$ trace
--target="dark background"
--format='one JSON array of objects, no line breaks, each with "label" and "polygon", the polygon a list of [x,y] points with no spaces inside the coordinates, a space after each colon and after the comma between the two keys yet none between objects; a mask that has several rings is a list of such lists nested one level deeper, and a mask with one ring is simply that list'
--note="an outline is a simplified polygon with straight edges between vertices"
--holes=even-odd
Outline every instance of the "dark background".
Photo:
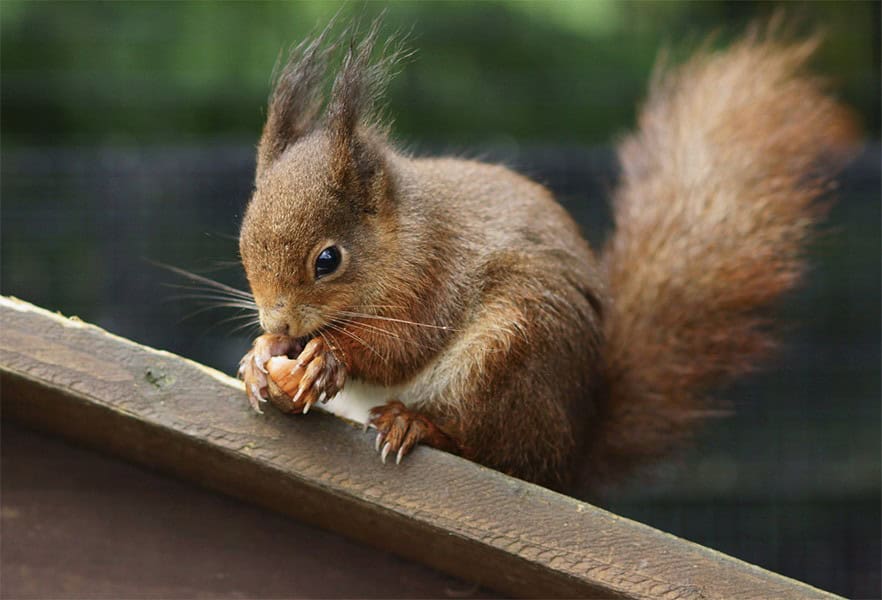
[{"label": "dark background", "polygon": [[[185,318],[202,306],[179,298],[176,276],[151,266],[146,260],[167,262],[244,288],[236,263],[236,229],[251,188],[253,149],[262,123],[272,67],[280,50],[328,20],[340,7],[333,3],[4,3],[0,6],[2,254],[2,292],[94,322],[118,334],[190,357],[232,374],[253,332],[236,332],[223,311],[207,311]],[[880,596],[880,217],[879,6],[878,2],[784,4],[797,32],[824,31],[827,39],[812,65],[859,115],[867,145],[844,174],[830,220],[812,251],[813,269],[804,288],[781,305],[780,317],[788,330],[787,343],[771,368],[722,394],[733,415],[710,423],[692,449],[610,497],[607,506],[616,512],[845,596]],[[611,144],[631,126],[659,47],[683,58],[712,32],[721,46],[750,21],[773,13],[779,5],[747,2],[609,2],[400,3],[387,7],[387,29],[409,31],[416,53],[389,88],[388,109],[401,145],[420,153],[452,152],[503,161],[549,185],[584,227],[593,244],[601,244],[609,225],[607,198],[617,176]],[[382,6],[345,5],[340,18],[371,18]]]}]

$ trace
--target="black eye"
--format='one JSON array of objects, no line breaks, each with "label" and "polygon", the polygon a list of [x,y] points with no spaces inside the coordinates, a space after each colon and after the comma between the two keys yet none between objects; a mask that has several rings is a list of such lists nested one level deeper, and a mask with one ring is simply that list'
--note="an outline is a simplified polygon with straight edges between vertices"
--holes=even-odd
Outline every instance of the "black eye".
[{"label": "black eye", "polygon": [[315,268],[315,275],[316,279],[332,273],[339,267],[341,260],[341,254],[339,249],[335,246],[331,246],[321,251],[316,259]]}]

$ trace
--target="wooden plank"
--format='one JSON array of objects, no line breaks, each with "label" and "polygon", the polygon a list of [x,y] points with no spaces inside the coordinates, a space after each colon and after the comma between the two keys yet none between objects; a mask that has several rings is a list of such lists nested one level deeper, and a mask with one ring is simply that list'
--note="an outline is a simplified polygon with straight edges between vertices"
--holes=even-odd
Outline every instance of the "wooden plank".
[{"label": "wooden plank", "polygon": [[498,598],[496,594],[425,566],[395,556],[303,522],[97,452],[75,446],[57,437],[5,420],[0,438],[0,532],[0,598],[20,600],[72,599],[206,599],[219,600],[266,599],[307,600],[327,597],[368,599],[457,597]]},{"label": "wooden plank", "polygon": [[238,381],[181,357],[135,344],[77,320],[65,318],[14,299],[0,297],[0,368],[3,418],[12,418],[318,525],[484,585],[521,597],[698,598],[831,598],[830,594],[534,485],[526,483],[441,452],[421,447],[401,465],[381,464],[373,449],[373,436],[323,413],[291,418],[270,410],[263,417],[250,412]]}]

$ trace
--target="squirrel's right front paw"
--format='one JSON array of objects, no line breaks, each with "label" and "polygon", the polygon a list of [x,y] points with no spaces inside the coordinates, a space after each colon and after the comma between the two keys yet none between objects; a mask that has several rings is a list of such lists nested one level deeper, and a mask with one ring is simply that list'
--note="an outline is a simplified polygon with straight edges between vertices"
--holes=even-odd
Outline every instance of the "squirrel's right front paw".
[{"label": "squirrel's right front paw", "polygon": [[344,367],[321,337],[317,337],[310,340],[296,359],[290,359],[285,356],[277,356],[270,359],[265,365],[269,375],[268,386],[271,401],[283,412],[306,414],[316,402],[324,403],[332,398],[342,389],[345,382],[346,372]]},{"label": "squirrel's right front paw", "polygon": [[283,356],[293,349],[296,351],[295,340],[287,336],[275,334],[265,334],[255,340],[252,349],[241,359],[237,375],[245,382],[246,393],[252,408],[258,413],[262,413],[260,404],[266,402],[272,392],[266,364],[272,358],[276,356]]}]

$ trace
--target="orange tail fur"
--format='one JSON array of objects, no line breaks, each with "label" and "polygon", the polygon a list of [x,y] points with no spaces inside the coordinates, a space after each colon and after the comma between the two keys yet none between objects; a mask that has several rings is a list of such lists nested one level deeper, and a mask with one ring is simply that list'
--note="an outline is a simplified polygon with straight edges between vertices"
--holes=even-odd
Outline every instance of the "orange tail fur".
[{"label": "orange tail fur", "polygon": [[639,121],[639,130],[619,146],[623,178],[614,198],[615,233],[602,256],[611,303],[605,317],[605,394],[594,430],[589,433],[589,468],[593,479],[609,479],[668,451],[685,438],[710,407],[705,398],[710,388],[746,371],[772,347],[767,310],[780,295],[795,286],[804,268],[803,249],[823,208],[818,199],[830,188],[831,165],[840,166],[845,149],[850,148],[854,130],[848,113],[823,92],[823,84],[801,72],[817,43],[780,43],[767,34],[753,34],[722,53],[702,53],[675,70],[659,69]]}]

